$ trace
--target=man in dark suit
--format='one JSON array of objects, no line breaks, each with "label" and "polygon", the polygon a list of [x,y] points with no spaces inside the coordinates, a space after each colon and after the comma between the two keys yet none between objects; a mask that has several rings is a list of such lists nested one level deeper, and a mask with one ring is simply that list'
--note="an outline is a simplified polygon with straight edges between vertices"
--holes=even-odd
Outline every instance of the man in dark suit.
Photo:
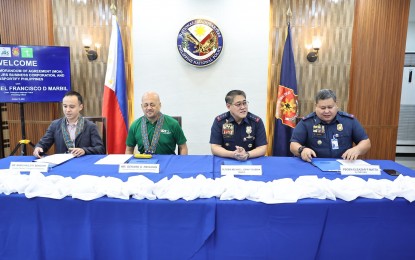
[{"label": "man in dark suit", "polygon": [[54,143],[56,153],[72,153],[76,158],[85,154],[105,154],[105,151],[102,140],[98,132],[97,127],[94,123],[83,118],[80,112],[83,108],[83,98],[78,92],[72,91],[68,91],[64,96],[62,103],[64,117],[53,121],[47,130],[46,133],[36,145],[34,150],[33,155],[39,158],[43,156],[50,148]]}]

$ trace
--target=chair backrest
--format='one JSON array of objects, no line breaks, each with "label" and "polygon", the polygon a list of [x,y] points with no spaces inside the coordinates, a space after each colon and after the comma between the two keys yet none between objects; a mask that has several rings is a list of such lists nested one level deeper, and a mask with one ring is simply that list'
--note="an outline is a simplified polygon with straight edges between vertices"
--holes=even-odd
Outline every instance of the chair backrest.
[{"label": "chair backrest", "polygon": [[[178,122],[181,128],[182,126],[182,117],[180,116],[172,116],[172,118],[173,118],[178,121]],[[177,146],[177,154],[180,155],[180,150]]]},{"label": "chair backrest", "polygon": [[106,131],[107,127],[106,122],[106,118],[104,117],[100,117],[96,116],[98,117],[85,117],[83,118],[90,120],[88,121],[94,122],[97,126],[102,139],[105,151],[107,153],[106,143],[107,137],[107,133]]}]

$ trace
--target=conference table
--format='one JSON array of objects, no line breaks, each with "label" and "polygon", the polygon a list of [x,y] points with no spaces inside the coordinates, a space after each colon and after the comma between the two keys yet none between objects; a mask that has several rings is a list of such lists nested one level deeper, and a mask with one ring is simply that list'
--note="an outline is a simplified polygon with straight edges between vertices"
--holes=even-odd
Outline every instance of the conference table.
[{"label": "conference table", "polygon": [[[374,199],[358,198],[352,201],[306,198],[293,203],[269,204],[247,200],[222,200],[218,197],[198,198],[193,200],[139,199],[118,199],[105,196],[89,201],[75,199],[69,196],[62,199],[54,199],[38,197],[28,198],[23,194],[12,193],[8,195],[0,194],[0,259],[415,259],[415,204],[402,198],[388,199]],[[217,180],[221,178],[221,167],[226,159],[208,155],[177,156],[173,155],[156,155],[161,173],[118,173],[118,166],[94,164],[105,155],[89,155],[70,160],[49,170],[44,176],[58,175],[74,179],[86,175],[113,177],[125,181],[134,176],[141,175],[156,183],[178,176],[182,178],[190,178],[201,175],[208,179]],[[315,176],[332,180],[346,177],[333,172],[325,172],[295,157],[264,157],[251,160],[253,165],[262,165],[262,176],[237,176],[240,180],[266,182],[287,178],[296,179],[300,176]],[[385,160],[367,160],[370,164],[379,165],[381,169],[394,169],[406,176],[415,177],[415,171],[394,162]],[[28,162],[34,160],[33,156],[11,156],[0,160],[0,169],[8,169],[11,162]],[[365,180],[371,178],[392,180],[396,178],[383,172],[377,176],[359,176]]]}]

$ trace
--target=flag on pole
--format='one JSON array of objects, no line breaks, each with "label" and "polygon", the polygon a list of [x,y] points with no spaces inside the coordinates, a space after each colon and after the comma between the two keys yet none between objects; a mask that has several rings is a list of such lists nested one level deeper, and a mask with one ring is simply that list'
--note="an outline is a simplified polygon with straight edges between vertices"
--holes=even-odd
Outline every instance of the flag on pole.
[{"label": "flag on pole", "polygon": [[288,33],[284,47],[281,67],[280,82],[278,89],[276,108],[273,153],[274,156],[292,156],[289,147],[292,132],[296,125],[296,119],[298,115],[297,96],[297,86],[295,66],[291,38],[290,24],[288,24]]},{"label": "flag on pole", "polygon": [[127,101],[124,57],[122,41],[119,27],[115,15],[112,15],[112,27],[106,73],[104,90],[102,114],[107,120],[107,150],[108,154],[121,154],[125,153],[128,124],[128,105]]}]

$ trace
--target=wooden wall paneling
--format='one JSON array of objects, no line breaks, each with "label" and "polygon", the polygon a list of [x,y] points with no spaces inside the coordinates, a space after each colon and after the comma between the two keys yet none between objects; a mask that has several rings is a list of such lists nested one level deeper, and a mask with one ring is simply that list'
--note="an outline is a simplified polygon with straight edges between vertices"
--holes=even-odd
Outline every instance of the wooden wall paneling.
[{"label": "wooden wall paneling", "polygon": [[[50,31],[48,27],[48,23],[50,20],[51,0],[33,0],[29,1],[23,0],[0,0],[0,26],[3,44],[16,44],[39,45],[53,45],[53,38],[49,39]],[[39,19],[40,16],[43,19]]]},{"label": "wooden wall paneling", "polygon": [[[370,138],[372,146],[372,149],[377,149],[380,147],[384,147],[380,149],[375,151],[374,150],[377,159],[384,158],[395,158],[395,154],[396,144],[387,144],[389,140],[396,140],[396,136],[395,127],[389,126],[368,126],[365,128]],[[363,158],[374,158],[374,156],[366,156]],[[389,159],[392,160],[394,159]]]},{"label": "wooden wall paneling", "polygon": [[[60,107],[58,103],[25,103],[23,106],[24,110],[25,122],[25,127],[26,139],[31,140],[32,144],[36,144],[45,133],[51,121],[59,117],[59,109]],[[10,132],[10,153],[22,138],[20,108],[20,104],[7,104],[7,109],[9,113],[9,117],[8,121]],[[30,154],[33,152],[33,148],[27,145],[27,153]],[[54,153],[54,148],[50,149],[50,153]],[[16,155],[20,155],[20,149],[16,154]]]},{"label": "wooden wall paneling", "polygon": [[368,132],[372,143],[372,148],[364,158],[383,159],[395,160],[395,156],[398,122],[399,118],[402,77],[410,1],[406,0],[399,1],[377,0],[356,0],[355,16],[353,36],[353,47],[348,111],[356,116]]},{"label": "wooden wall paneling", "polygon": [[[348,103],[352,38],[354,14],[354,0],[333,1],[319,0],[271,0],[270,7],[271,11],[270,34],[269,44],[271,49],[269,71],[267,114],[267,125],[268,143],[273,144],[274,123],[276,98],[280,77],[282,54],[287,32],[287,24],[286,13],[290,2],[292,12],[291,29],[294,57],[296,69],[300,118],[314,111],[315,104],[314,99],[315,95],[320,89],[329,88],[336,92],[340,109],[346,110]],[[313,63],[307,61],[306,57],[310,49],[305,48],[312,43],[313,36],[320,36],[322,43],[318,60]],[[268,154],[271,154],[271,145],[269,145]]]},{"label": "wooden wall paneling", "polygon": [[[124,45],[129,112],[130,119],[133,119],[133,87],[131,39],[131,25],[132,21],[131,12],[132,0],[95,0],[84,3],[72,0],[0,0],[0,33],[2,37],[2,43],[11,43],[33,45],[46,45],[69,46],[71,51],[71,75],[72,89],[79,91],[85,98],[85,108],[83,114],[87,116],[101,116],[102,104],[102,98],[111,29],[111,19],[110,6],[113,1],[117,7],[117,15]],[[48,110],[53,110],[50,118],[40,120],[31,118],[26,114],[26,135],[36,143],[52,120],[62,116],[60,104],[49,104]],[[97,50],[99,56],[96,61],[90,62],[85,55],[82,42],[83,36],[91,36],[94,50],[96,42],[102,45]],[[18,140],[11,140],[10,146],[14,148],[16,142],[21,139],[20,122],[18,117],[14,116],[10,125],[4,126],[14,133],[11,138]],[[35,104],[35,111],[44,109],[43,107],[37,108]],[[42,122],[41,124],[32,124],[33,121]],[[7,104],[8,109],[16,104]],[[46,126],[39,127],[42,123]]]},{"label": "wooden wall paneling", "polygon": [[[41,45],[54,45],[53,39],[52,20],[52,4],[51,0],[33,0],[29,1],[21,0],[0,0],[0,32],[3,44]],[[42,116],[44,111],[48,111],[54,113],[59,110],[57,103],[33,103],[29,104],[25,104],[25,115],[26,135],[34,144],[42,136],[51,120],[55,119],[50,113],[46,113],[50,116],[46,118]],[[8,156],[21,138],[20,112],[18,104],[7,103],[5,107],[5,114],[3,121],[7,118],[3,126],[5,135],[2,140],[9,143],[5,150],[5,155]],[[28,154],[32,153],[33,149],[27,145]],[[42,128],[42,120],[48,124]],[[39,117],[44,118],[39,121]],[[21,152],[19,150],[16,154]]]},{"label": "wooden wall paneling", "polygon": [[[131,36],[131,0],[125,1],[97,0],[84,3],[71,0],[53,0],[53,24],[55,41],[57,45],[69,46],[71,50],[71,72],[72,88],[80,93],[84,98],[84,116],[100,116],[102,113],[102,100],[108,54],[108,50],[112,26],[110,8],[112,1],[116,5],[117,9],[116,13],[122,36],[124,51],[124,55],[126,70],[127,92],[130,115],[132,119],[133,78],[132,73]],[[92,42],[92,48],[96,50],[98,54],[98,59],[94,61],[88,61],[84,51],[82,40],[85,38],[90,38]],[[100,44],[99,48],[95,47],[95,44]]]}]

